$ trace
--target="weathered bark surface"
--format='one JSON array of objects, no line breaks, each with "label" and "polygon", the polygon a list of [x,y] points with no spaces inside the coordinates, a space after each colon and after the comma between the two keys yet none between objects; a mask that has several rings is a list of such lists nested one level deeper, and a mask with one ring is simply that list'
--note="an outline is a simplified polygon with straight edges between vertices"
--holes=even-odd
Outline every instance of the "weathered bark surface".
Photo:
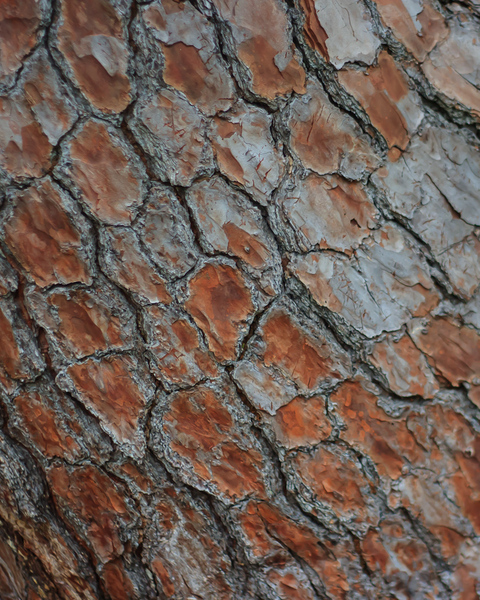
[{"label": "weathered bark surface", "polygon": [[386,600],[474,600],[480,593],[480,156],[480,10],[478,1],[392,0],[6,0],[0,3],[0,394],[0,600],[188,600]]}]

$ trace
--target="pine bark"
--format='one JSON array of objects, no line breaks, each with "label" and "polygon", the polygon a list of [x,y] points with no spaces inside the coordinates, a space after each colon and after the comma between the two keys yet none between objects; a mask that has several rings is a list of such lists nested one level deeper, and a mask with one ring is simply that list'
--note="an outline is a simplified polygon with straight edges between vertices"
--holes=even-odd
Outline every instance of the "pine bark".
[{"label": "pine bark", "polygon": [[478,1],[336,0],[24,0],[0,5],[0,599],[5,600],[375,600],[474,600],[480,597],[480,187],[480,14]]}]

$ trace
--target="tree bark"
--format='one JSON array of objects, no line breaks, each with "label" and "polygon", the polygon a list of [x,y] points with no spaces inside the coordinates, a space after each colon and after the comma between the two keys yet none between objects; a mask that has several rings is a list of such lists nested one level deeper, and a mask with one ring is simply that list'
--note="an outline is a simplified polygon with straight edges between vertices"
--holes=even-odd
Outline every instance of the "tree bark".
[{"label": "tree bark", "polygon": [[477,0],[459,2],[372,0],[24,0],[0,5],[0,409],[0,599],[5,600],[193,600],[307,600],[320,599],[473,600],[480,597],[480,159],[479,144],[480,93],[479,6]]}]

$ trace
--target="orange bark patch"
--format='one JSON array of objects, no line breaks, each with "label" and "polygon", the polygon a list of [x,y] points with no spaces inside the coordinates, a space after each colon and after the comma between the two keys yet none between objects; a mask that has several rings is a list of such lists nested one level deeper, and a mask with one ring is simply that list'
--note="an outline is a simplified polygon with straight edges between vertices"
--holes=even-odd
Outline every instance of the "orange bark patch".
[{"label": "orange bark patch", "polygon": [[0,330],[2,333],[2,342],[0,345],[0,368],[6,372],[11,377],[15,379],[28,376],[28,371],[25,369],[21,359],[20,350],[14,332],[13,325],[1,309],[0,310]]},{"label": "orange bark patch", "polygon": [[190,297],[185,305],[199,327],[204,331],[211,349],[219,360],[235,360],[237,353],[237,347],[248,318],[253,314],[254,310],[251,294],[239,272],[228,265],[208,263],[192,279],[189,284]]},{"label": "orange bark patch", "polygon": [[177,2],[173,0],[162,0],[147,7],[142,16],[148,28],[155,29],[154,36],[160,39],[164,58],[163,78],[165,82],[185,94],[191,103],[195,105],[207,115],[211,115],[229,109],[234,99],[234,86],[227,68],[221,58],[218,48],[217,36],[213,26],[202,13],[192,6],[190,2]]},{"label": "orange bark patch", "polygon": [[259,0],[252,5],[248,0],[215,0],[215,4],[222,17],[230,23],[240,60],[247,66],[251,74],[251,85],[254,92],[268,99],[274,99],[278,96],[283,96],[294,91],[301,94],[304,90],[305,73],[294,54],[292,41],[289,32],[287,17],[282,4],[274,0]]},{"label": "orange bark patch", "polygon": [[218,372],[215,362],[209,353],[201,348],[197,331],[186,319],[160,307],[156,306],[148,309],[148,319],[151,329],[149,333],[150,348],[152,352],[160,373],[160,377],[166,379],[168,383],[193,385],[202,379],[216,377]]},{"label": "orange bark patch", "polygon": [[[197,105],[208,114],[214,112],[216,107],[226,110],[233,100],[233,87],[230,82],[228,72],[217,65],[215,70],[204,61],[199,51],[195,47],[179,42],[170,46],[166,44],[162,46],[165,59],[165,64],[163,76],[166,83],[183,92],[192,103]],[[213,53],[209,62],[215,62]]]},{"label": "orange bark patch", "polygon": [[0,131],[0,139],[2,146],[0,153],[0,165],[10,174],[15,177],[40,177],[46,173],[50,164],[50,157],[52,146],[39,124],[35,120],[22,98],[17,101],[3,97],[0,101],[0,123],[2,127]]},{"label": "orange bark patch", "polygon": [[133,600],[137,595],[135,591],[131,580],[120,559],[115,559],[104,566],[101,576],[105,584],[108,593],[112,600]]},{"label": "orange bark patch", "polygon": [[54,335],[67,350],[68,354],[72,353],[79,358],[110,348],[120,348],[124,346],[128,335],[125,324],[104,305],[96,295],[83,290],[75,290],[66,294],[61,293],[51,294],[48,298],[48,303],[55,314],[56,330]]},{"label": "orange bark patch", "polygon": [[346,425],[346,430],[340,435],[346,441],[358,447],[374,461],[380,474],[396,479],[400,477],[407,458],[413,463],[421,462],[425,455],[412,434],[407,428],[405,420],[395,419],[387,415],[377,404],[377,396],[365,390],[359,382],[344,382],[331,397],[332,402],[337,403],[337,411]]},{"label": "orange bark patch", "polygon": [[260,95],[272,99],[280,95],[284,95],[293,91],[299,93],[303,93],[305,89],[305,73],[302,67],[298,63],[296,59],[292,59],[285,69],[280,70],[275,62],[277,51],[271,44],[271,39],[261,36],[256,36],[240,44],[239,50],[239,57],[248,66],[252,73],[253,77],[253,88]]},{"label": "orange bark patch", "polygon": [[432,320],[424,327],[412,327],[410,332],[416,345],[430,358],[436,370],[454,386],[458,386],[463,381],[472,382],[480,377],[480,337],[473,329],[458,326],[448,318],[437,318]]},{"label": "orange bark patch", "polygon": [[154,572],[160,580],[162,585],[163,591],[167,597],[173,596],[175,592],[175,587],[169,576],[168,572],[165,568],[161,560],[157,556],[152,562],[152,568]]},{"label": "orange bark patch", "polygon": [[424,8],[416,15],[410,14],[409,9],[410,5],[402,0],[375,0],[381,17],[386,26],[391,28],[394,34],[421,63],[429,52],[433,49],[437,42],[446,36],[447,30],[443,16],[433,8],[432,4],[426,0],[422,3]]},{"label": "orange bark patch", "polygon": [[371,67],[364,72],[353,70],[344,70],[339,73],[339,81],[360,103],[368,114],[373,125],[385,138],[390,148],[395,146],[401,149],[405,149],[413,132],[419,124],[422,116],[422,112],[409,89],[406,78],[396,65],[392,57],[386,52],[382,52],[378,59],[378,67]]},{"label": "orange bark patch", "polygon": [[423,582],[427,600],[434,600],[440,590],[440,583],[435,576],[434,569],[427,546],[411,532],[399,518],[391,517],[383,520],[377,530],[370,530],[361,543],[362,554],[370,570],[375,573],[381,572],[385,577],[386,581],[394,585],[400,597],[408,597],[410,593],[410,587],[415,580],[414,585],[419,586],[419,581]]},{"label": "orange bark patch", "polygon": [[264,486],[261,472],[262,464],[262,454],[247,440],[237,434],[233,419],[216,392],[205,386],[197,386],[193,391],[176,393],[164,418],[163,430],[171,439],[170,445],[172,450],[189,461],[198,477],[205,482],[213,483],[221,493],[232,499],[242,498],[249,494],[264,496]]},{"label": "orange bark patch", "polygon": [[33,442],[40,450],[44,455],[50,458],[57,457],[72,459],[77,458],[81,450],[80,446],[66,428],[62,426],[61,421],[53,407],[47,405],[38,392],[33,392],[29,393],[23,392],[15,398],[15,406],[21,418],[22,425]]},{"label": "orange bark patch", "polygon": [[47,179],[39,184],[31,187],[18,195],[12,214],[5,227],[5,240],[10,249],[24,269],[30,274],[37,284],[42,287],[58,283],[72,283],[77,282],[90,283],[90,272],[84,252],[81,251],[82,243],[79,231],[75,227],[66,211],[58,188]]},{"label": "orange bark patch", "polygon": [[366,503],[366,498],[372,491],[371,487],[359,468],[353,461],[344,456],[322,447],[311,454],[299,453],[293,460],[297,474],[303,483],[313,491],[316,501],[329,507],[339,516],[353,521],[360,525],[376,522]]},{"label": "orange bark patch", "polygon": [[[198,50],[192,46],[188,46],[181,42],[168,46],[163,44],[163,52],[165,56],[164,80],[168,84],[183,92],[192,103],[195,105],[205,92],[205,79],[209,76],[209,71],[199,55]],[[215,89],[210,92],[215,98]]]},{"label": "orange bark patch", "polygon": [[267,366],[274,365],[284,369],[293,379],[300,382],[309,389],[316,387],[321,380],[329,376],[342,376],[336,370],[331,355],[330,348],[326,345],[318,347],[312,339],[299,329],[295,325],[288,315],[284,313],[274,313],[263,326],[263,333],[266,344],[266,348],[264,356],[264,361]]},{"label": "orange bark patch", "polygon": [[315,0],[300,0],[300,4],[304,13],[306,18],[304,25],[304,33],[310,46],[319,52],[327,61],[329,60],[328,51],[326,44],[328,37],[318,18],[315,7]]},{"label": "orange bark patch", "polygon": [[311,169],[321,175],[340,171],[350,178],[357,179],[362,170],[371,170],[378,165],[378,160],[368,138],[363,134],[354,120],[339,109],[332,105],[320,84],[311,80],[307,86],[308,95],[296,99],[292,102],[289,123],[291,134],[291,142],[293,149],[306,168]]},{"label": "orange bark patch", "polygon": [[119,535],[121,524],[128,525],[131,521],[131,516],[120,490],[113,484],[112,480],[93,466],[79,467],[70,470],[63,466],[52,467],[48,474],[48,478],[57,502],[63,511],[73,513],[84,525],[84,539],[90,543],[100,561],[106,562],[122,554],[124,547]]},{"label": "orange bark patch", "polygon": [[105,0],[61,0],[61,19],[58,31],[59,49],[64,55],[73,71],[79,87],[96,108],[104,111],[118,113],[125,109],[130,101],[131,86],[126,74],[129,56],[124,37],[122,24],[119,16],[112,5]]},{"label": "orange bark patch", "polygon": [[23,57],[32,49],[36,42],[36,31],[40,23],[41,17],[40,7],[39,3],[34,0],[22,0],[22,3],[15,0],[3,0],[0,6],[0,79],[13,73],[21,66]]},{"label": "orange bark patch", "polygon": [[141,203],[142,184],[138,173],[132,166],[129,156],[118,140],[114,138],[103,123],[89,121],[71,142],[69,148],[70,157],[69,166],[69,174],[80,191],[82,199],[87,205],[95,216],[106,223],[119,224],[129,224],[132,220],[136,209]]},{"label": "orange bark patch", "polygon": [[[51,153],[53,146],[57,145],[60,139],[71,127],[75,119],[76,114],[62,85],[60,77],[52,67],[46,49],[39,49],[25,65],[21,72],[19,80],[13,92],[7,97],[0,98],[0,164],[13,178],[40,177],[45,174],[51,165]],[[0,15],[0,39],[2,26]],[[4,53],[0,52],[0,63]],[[28,0],[24,3],[29,4]]]},{"label": "orange bark patch", "polygon": [[320,396],[315,396],[311,398],[296,397],[290,403],[278,409],[274,418],[268,418],[279,442],[289,448],[294,448],[302,446],[310,446],[328,438],[332,430],[332,426],[326,417],[325,408],[325,400]]},{"label": "orange bark patch", "polygon": [[88,407],[98,414],[105,427],[112,431],[120,442],[126,442],[133,441],[136,436],[139,417],[146,403],[146,399],[133,378],[134,363],[129,357],[119,356],[113,356],[97,361],[91,359],[69,367],[67,371],[79,393],[82,400]]},{"label": "orange bark patch", "polygon": [[270,504],[262,503],[257,505],[256,509],[263,522],[268,533],[274,538],[278,540],[308,564],[318,575],[324,583],[328,593],[335,598],[344,599],[349,588],[345,574],[341,571],[340,564],[319,542],[318,537],[304,525],[297,524]]}]

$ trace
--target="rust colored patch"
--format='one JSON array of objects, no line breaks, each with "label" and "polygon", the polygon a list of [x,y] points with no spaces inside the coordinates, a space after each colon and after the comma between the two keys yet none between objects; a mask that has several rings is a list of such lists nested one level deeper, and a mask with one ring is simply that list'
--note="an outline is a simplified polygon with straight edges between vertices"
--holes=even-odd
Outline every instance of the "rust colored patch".
[{"label": "rust colored patch", "polygon": [[137,428],[140,415],[146,403],[146,400],[142,391],[133,379],[133,372],[136,366],[128,356],[111,356],[98,361],[91,359],[69,367],[67,371],[86,406],[98,414],[105,427],[113,432],[120,442],[134,441],[137,433]]},{"label": "rust colored patch", "polygon": [[480,408],[480,385],[475,385],[470,387],[468,394],[469,399],[479,408]]},{"label": "rust colored patch", "polygon": [[61,18],[58,33],[59,47],[73,71],[78,86],[95,107],[103,111],[118,113],[127,107],[131,98],[131,86],[126,73],[129,55],[124,37],[122,23],[114,7],[106,0],[61,0]]},{"label": "rust colored patch", "polygon": [[138,468],[134,464],[130,462],[126,462],[118,467],[120,472],[129,479],[133,481],[136,486],[144,493],[149,493],[152,489],[153,483],[151,479],[140,472]]},{"label": "rust colored patch", "polygon": [[83,537],[92,547],[96,555],[101,562],[106,562],[121,555],[125,547],[120,538],[120,528],[130,523],[132,519],[130,512],[120,491],[111,479],[94,466],[67,468],[63,466],[55,466],[47,474],[56,501],[65,515],[73,514],[83,525]]},{"label": "rust colored patch", "polygon": [[266,98],[273,99],[277,96],[282,96],[292,92],[303,93],[305,89],[305,72],[296,59],[292,59],[284,69],[280,70],[275,62],[277,51],[271,44],[271,39],[258,35],[240,44],[239,49],[239,57],[249,67],[253,77],[253,88],[255,92]]},{"label": "rust colored patch", "polygon": [[150,347],[159,371],[159,376],[171,384],[193,385],[202,379],[215,377],[219,374],[216,364],[210,354],[201,347],[198,334],[195,328],[183,317],[158,306],[148,308],[147,319],[150,328],[148,332]]},{"label": "rust colored patch", "polygon": [[278,409],[274,418],[263,417],[270,422],[275,433],[278,441],[282,444],[291,449],[303,446],[310,446],[315,444],[328,438],[332,430],[332,426],[326,417],[325,408],[325,401],[323,397],[319,396],[315,396],[311,398],[305,398],[300,396],[295,398],[289,403]]},{"label": "rust colored patch", "polygon": [[315,501],[330,508],[339,516],[354,522],[360,526],[370,523],[376,524],[376,520],[365,500],[372,491],[371,487],[357,464],[348,458],[325,447],[321,447],[312,453],[300,453],[292,460],[298,476],[304,485],[311,489],[315,497]]},{"label": "rust colored patch", "polygon": [[438,42],[446,36],[448,31],[443,16],[433,8],[432,4],[427,0],[422,1],[423,7],[419,14],[413,15],[409,13],[410,5],[402,0],[375,0],[381,17],[386,26],[391,28],[394,34],[421,63]]},{"label": "rust colored patch", "polygon": [[452,578],[452,582],[450,586],[453,590],[453,594],[452,598],[455,600],[478,600],[478,595],[477,590],[480,577],[478,574],[478,559],[474,554],[469,562],[467,558],[466,564],[461,563],[456,567]]},{"label": "rust colored patch", "polygon": [[[254,92],[264,97],[272,100],[279,96],[283,96],[292,92],[304,93],[305,73],[295,56],[287,18],[283,5],[275,0],[259,0],[252,5],[248,0],[215,0],[215,4],[221,16],[230,24],[240,60],[247,66],[251,74],[251,87]],[[267,14],[269,19],[264,19]]]},{"label": "rust colored patch", "polygon": [[158,557],[152,561],[152,568],[154,572],[160,580],[163,590],[164,594],[168,597],[172,597],[175,593],[175,587],[167,571],[160,558]]},{"label": "rust colored patch", "polygon": [[190,463],[197,476],[204,482],[210,482],[224,495],[233,500],[252,494],[262,497],[265,493],[262,475],[262,455],[247,439],[237,433],[233,418],[221,400],[219,394],[204,385],[199,385],[191,391],[176,393],[164,418],[163,431],[169,436],[171,449]]},{"label": "rust colored patch", "polygon": [[41,20],[40,4],[34,0],[23,0],[19,2],[16,0],[3,0],[0,6],[0,78],[3,78],[13,73],[21,66],[23,58],[33,47],[37,40],[36,32]]},{"label": "rust colored patch", "polygon": [[469,382],[477,381],[480,376],[480,337],[474,330],[467,327],[461,327],[448,318],[437,318],[429,321],[425,328],[420,324],[411,324],[410,333],[416,345],[428,356],[436,370],[454,386],[459,386],[462,381]]},{"label": "rust colored patch", "polygon": [[451,481],[456,494],[457,502],[463,513],[470,521],[476,534],[480,535],[480,437],[477,436],[473,445],[474,449],[471,456],[458,452],[456,455],[456,459],[460,467],[459,471],[452,476]]},{"label": "rust colored patch", "polygon": [[342,376],[336,370],[334,362],[331,356],[331,351],[327,344],[320,347],[307,335],[298,328],[287,314],[281,313],[273,313],[263,326],[263,335],[266,345],[264,361],[267,366],[273,365],[285,370],[294,381],[300,381],[308,390],[316,387],[320,381],[330,376]]},{"label": "rust colored patch", "polygon": [[377,404],[377,398],[374,394],[367,392],[359,382],[351,381],[343,383],[330,398],[337,406],[336,410],[346,425],[346,429],[340,436],[349,443],[353,444],[359,448],[372,459],[381,475],[386,475],[393,479],[397,479],[402,475],[402,471],[407,459],[414,464],[423,460],[425,455],[412,433],[408,430],[405,419],[395,419],[387,415]]},{"label": "rust colored patch", "polygon": [[39,286],[44,287],[52,284],[81,282],[90,284],[90,271],[82,245],[80,233],[70,218],[58,187],[47,179],[18,194],[12,213],[5,226],[5,241],[20,264],[32,277]]},{"label": "rust colored patch", "polygon": [[20,350],[15,336],[15,332],[11,322],[0,307],[0,330],[2,333],[2,342],[0,345],[0,369],[5,371],[8,375],[10,377],[17,379],[28,376],[28,370],[25,369],[21,359]]},{"label": "rust colored patch", "polygon": [[46,173],[50,164],[50,157],[52,146],[39,124],[35,120],[23,98],[19,98],[18,102],[10,98],[2,97],[0,101],[0,137],[2,144],[0,151],[0,165],[10,174],[15,177],[41,177]]},{"label": "rust colored patch", "polygon": [[[164,44],[162,47],[165,58],[165,64],[163,76],[166,83],[183,92],[192,103],[197,105],[208,114],[215,111],[216,106],[225,110],[229,107],[233,99],[233,91],[227,71],[215,65],[216,69],[210,68],[208,62],[204,62],[198,48],[179,42],[170,46]],[[211,62],[214,54],[209,57]]]},{"label": "rust colored patch", "polygon": [[80,189],[80,196],[95,216],[105,223],[116,224],[129,224],[142,200],[142,183],[140,176],[139,169],[133,167],[131,159],[119,140],[112,135],[105,124],[90,120],[69,144],[69,152],[70,156],[68,172],[74,183]]},{"label": "rust colored patch", "polygon": [[323,582],[329,594],[340,600],[345,598],[349,589],[349,585],[337,559],[333,557],[319,541],[316,535],[304,525],[297,524],[273,506],[265,503],[261,503],[256,506],[256,511],[269,535],[278,540],[308,564],[318,575]]},{"label": "rust colored patch", "polygon": [[[0,345],[0,380],[7,390],[12,391],[15,385],[10,379],[27,381],[32,379],[40,373],[45,366],[31,330],[21,317],[15,304],[10,298],[6,298],[0,301],[0,337],[2,341]],[[26,310],[24,315],[29,318]]]},{"label": "rust colored patch", "polygon": [[46,49],[38,49],[23,68],[17,85],[9,97],[0,98],[0,164],[13,178],[39,177],[45,174],[51,165],[51,152],[53,147],[57,145],[60,139],[72,126],[76,116],[74,109],[58,74],[53,68]]},{"label": "rust colored patch", "polygon": [[134,600],[137,596],[133,584],[120,559],[115,559],[104,566],[101,576],[105,584],[108,593],[112,600]]},{"label": "rust colored patch", "polygon": [[255,268],[260,268],[265,265],[265,260],[268,255],[268,250],[264,245],[253,237],[245,230],[232,223],[226,223],[223,228],[225,233],[228,238],[228,250]]},{"label": "rust colored patch", "polygon": [[240,272],[225,264],[217,263],[208,263],[189,282],[190,297],[184,305],[207,337],[209,345],[216,357],[220,360],[234,360],[237,355],[237,347],[248,318],[253,314],[254,310],[251,294]]},{"label": "rust colored patch", "polygon": [[420,580],[426,593],[424,597],[429,600],[434,600],[441,589],[427,546],[397,517],[389,517],[382,521],[378,529],[369,531],[361,543],[362,554],[370,570],[374,573],[381,572],[389,584],[393,586],[400,598],[408,598],[413,585],[418,589]]},{"label": "rust colored patch", "polygon": [[394,146],[404,150],[409,142],[410,136],[419,124],[423,114],[409,89],[406,78],[396,65],[394,59],[386,52],[382,52],[378,58],[378,67],[371,67],[364,72],[351,69],[339,72],[339,81],[360,103],[368,114],[373,125],[385,138],[390,148]]},{"label": "rust colored patch", "polygon": [[73,460],[81,456],[81,448],[70,432],[62,424],[61,420],[53,407],[46,404],[38,392],[23,392],[14,398],[16,410],[21,418],[22,425],[33,442],[47,458],[59,457]]},{"label": "rust colored patch", "polygon": [[329,59],[328,50],[326,44],[328,37],[318,18],[315,7],[315,0],[300,0],[300,4],[302,8],[306,18],[304,25],[304,34],[310,46],[316,50],[328,61]]},{"label": "rust colored patch", "polygon": [[298,577],[299,573],[291,572],[288,568],[280,569],[270,569],[267,574],[267,578],[274,586],[276,592],[281,600],[314,600],[314,594],[309,585],[308,581],[303,580]]},{"label": "rust colored patch", "polygon": [[217,34],[211,22],[189,2],[177,2],[173,0],[162,0],[148,6],[143,13],[143,19],[148,28],[155,29],[154,33],[155,39],[160,39],[164,58],[163,78],[165,82],[185,94],[191,103],[195,105],[207,115],[212,115],[229,109],[234,99],[234,87],[231,77],[218,49]]},{"label": "rust colored patch", "polygon": [[[215,90],[208,90],[208,86],[205,86],[205,81],[209,75],[209,70],[201,58],[198,51],[195,47],[179,42],[170,46],[166,45],[162,47],[165,58],[164,79],[167,84],[183,92],[193,104],[197,104],[204,94],[206,89],[212,94],[211,102],[218,95]],[[204,99],[207,104],[209,99]]]},{"label": "rust colored patch", "polygon": [[320,84],[311,80],[307,86],[307,96],[295,98],[291,105],[291,112],[288,122],[291,132],[291,142],[293,149],[305,167],[313,170],[321,175],[339,172],[352,179],[358,179],[360,174],[364,170],[371,170],[377,166],[378,160],[367,136],[363,135],[357,124],[344,112],[332,105]]},{"label": "rust colored patch", "polygon": [[122,323],[120,317],[113,314],[106,303],[105,305],[99,296],[102,292],[93,293],[83,290],[73,290],[66,293],[54,293],[48,296],[47,302],[50,307],[50,314],[45,316],[45,323],[52,319],[53,336],[57,339],[67,355],[73,354],[77,358],[81,358],[103,350],[123,347],[132,334],[131,323]]}]

